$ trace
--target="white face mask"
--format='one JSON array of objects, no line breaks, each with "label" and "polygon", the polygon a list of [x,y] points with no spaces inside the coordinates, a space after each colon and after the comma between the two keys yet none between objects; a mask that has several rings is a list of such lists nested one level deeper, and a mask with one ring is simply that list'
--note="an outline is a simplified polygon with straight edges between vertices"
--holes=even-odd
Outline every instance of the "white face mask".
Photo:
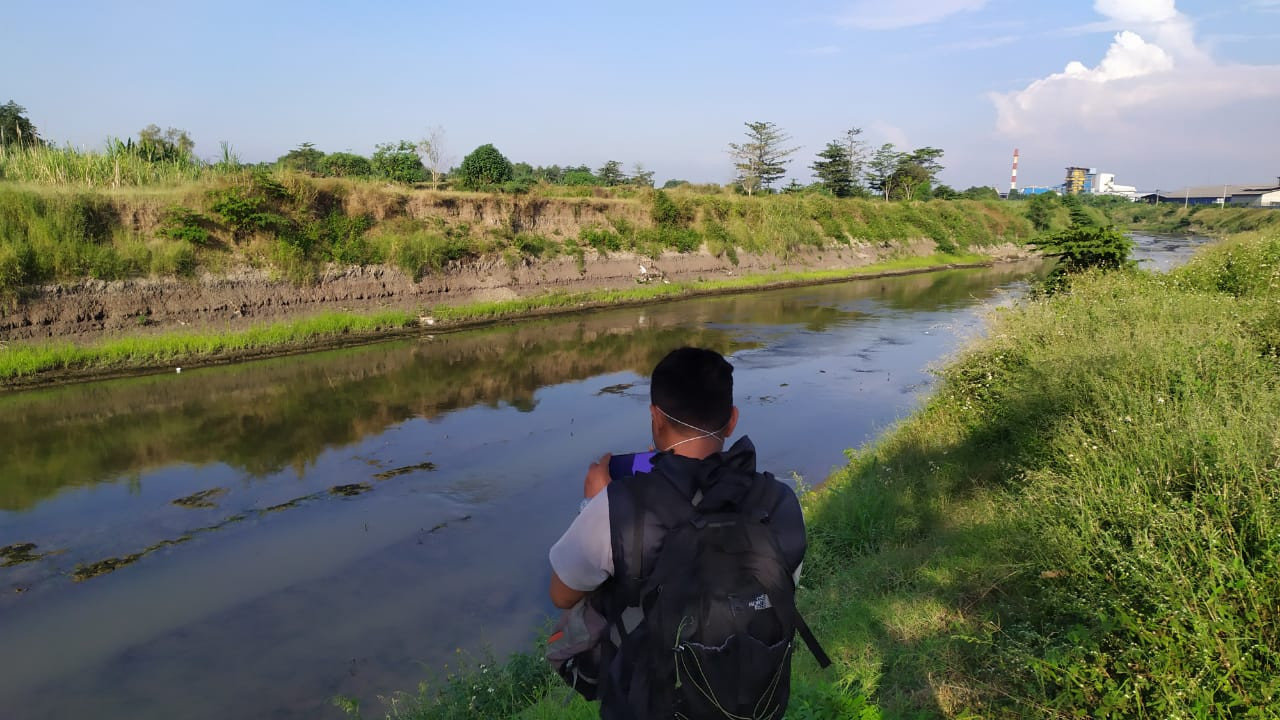
[{"label": "white face mask", "polygon": [[657,410],[670,421],[696,431],[703,434],[689,438],[677,442],[666,448],[661,452],[667,452],[680,445],[705,438],[715,438],[723,441],[719,434],[725,430],[729,424],[728,422],[718,430],[712,431],[708,431],[677,419],[668,414],[660,407],[653,405]]}]

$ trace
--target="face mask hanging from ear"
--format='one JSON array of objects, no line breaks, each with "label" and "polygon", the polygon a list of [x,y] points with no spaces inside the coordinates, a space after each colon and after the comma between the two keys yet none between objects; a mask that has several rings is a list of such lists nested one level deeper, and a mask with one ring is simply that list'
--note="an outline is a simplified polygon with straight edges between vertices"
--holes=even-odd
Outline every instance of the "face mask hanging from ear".
[{"label": "face mask hanging from ear", "polygon": [[666,448],[661,452],[668,452],[679,445],[698,440],[712,437],[723,440],[719,434],[728,428],[729,423],[727,421],[720,429],[713,431],[708,431],[675,418],[670,415],[659,406],[653,405],[657,410],[670,421],[696,431],[703,434],[689,438],[677,442]]}]

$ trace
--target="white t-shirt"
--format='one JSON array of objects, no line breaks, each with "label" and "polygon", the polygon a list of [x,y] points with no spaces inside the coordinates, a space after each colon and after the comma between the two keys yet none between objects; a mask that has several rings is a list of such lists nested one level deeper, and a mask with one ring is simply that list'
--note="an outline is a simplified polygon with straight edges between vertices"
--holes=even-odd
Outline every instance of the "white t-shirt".
[{"label": "white t-shirt", "polygon": [[613,572],[614,568],[609,515],[608,495],[607,488],[594,496],[586,505],[563,535],[552,547],[549,555],[552,568],[563,583],[570,588],[582,592],[589,592],[599,587]]}]

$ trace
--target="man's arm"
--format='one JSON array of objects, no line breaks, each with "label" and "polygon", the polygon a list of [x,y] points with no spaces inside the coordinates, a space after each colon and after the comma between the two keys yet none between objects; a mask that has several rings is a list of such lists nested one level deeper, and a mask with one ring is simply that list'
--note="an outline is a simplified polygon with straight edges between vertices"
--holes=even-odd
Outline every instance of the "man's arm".
[{"label": "man's arm", "polygon": [[[560,609],[570,609],[589,592],[604,582],[613,572],[612,551],[610,537],[607,493],[603,492],[609,483],[608,464],[610,455],[605,455],[590,467],[584,481],[584,495],[589,501],[550,553],[552,569],[549,592],[553,604]],[[583,590],[578,589],[565,582],[564,578]]]},{"label": "man's arm", "polygon": [[568,609],[572,607],[579,601],[586,596],[586,592],[575,590],[566,585],[553,570],[550,583],[550,595],[553,603],[557,608],[564,609]]}]

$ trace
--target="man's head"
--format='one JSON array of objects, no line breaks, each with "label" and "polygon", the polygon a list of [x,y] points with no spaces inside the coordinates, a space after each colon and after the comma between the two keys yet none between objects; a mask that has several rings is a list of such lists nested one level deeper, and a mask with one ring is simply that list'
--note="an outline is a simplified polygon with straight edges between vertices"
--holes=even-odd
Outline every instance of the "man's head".
[{"label": "man's head", "polygon": [[[709,436],[705,444],[717,446],[706,454],[717,451],[725,438],[732,433],[737,419],[737,410],[733,403],[733,367],[716,351],[701,348],[683,347],[671,352],[657,364],[651,378],[651,410],[655,446],[664,451],[680,441]],[[690,448],[699,454],[702,448]],[[704,445],[701,441],[692,445]]]}]

